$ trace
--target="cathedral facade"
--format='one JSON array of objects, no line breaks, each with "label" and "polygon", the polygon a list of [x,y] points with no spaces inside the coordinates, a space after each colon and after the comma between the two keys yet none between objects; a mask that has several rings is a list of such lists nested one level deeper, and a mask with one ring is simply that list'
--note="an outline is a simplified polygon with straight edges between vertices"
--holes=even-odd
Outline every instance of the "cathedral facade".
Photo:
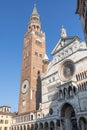
[{"label": "cathedral facade", "polygon": [[24,44],[22,62],[22,71],[21,75],[20,92],[19,97],[18,114],[13,117],[12,130],[87,130],[87,49],[86,44],[85,42],[81,42],[79,37],[75,36],[67,36],[66,28],[62,27],[61,30],[60,39],[59,39],[57,44],[53,50],[51,54],[52,54],[52,59],[50,62],[46,54],[46,50],[45,47],[46,43],[45,38],[45,33],[42,32],[40,17],[37,11],[36,6],[34,6],[34,9],[30,18],[30,22],[28,26],[28,32],[25,34],[24,39]]},{"label": "cathedral facade", "polygon": [[[50,127],[52,127],[52,130],[55,128],[57,130],[57,129],[66,130],[86,130],[87,128],[87,52],[86,43],[84,42],[81,43],[79,37],[75,36],[67,36],[66,30],[62,26],[61,33],[61,37],[58,42],[56,46],[51,53],[53,57],[52,61],[49,64],[46,72],[42,78],[42,112],[44,116],[44,118],[42,119],[48,120],[47,124],[47,128],[49,125],[49,121],[50,123]],[[55,123],[56,121],[57,125]]]}]

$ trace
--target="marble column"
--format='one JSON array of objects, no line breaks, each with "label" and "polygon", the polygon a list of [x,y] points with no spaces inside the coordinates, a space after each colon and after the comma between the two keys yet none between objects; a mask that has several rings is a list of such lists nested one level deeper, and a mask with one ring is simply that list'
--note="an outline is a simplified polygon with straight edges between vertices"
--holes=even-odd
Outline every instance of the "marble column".
[{"label": "marble column", "polygon": [[48,130],[50,130],[50,122],[48,122]]},{"label": "marble column", "polygon": [[20,126],[19,125],[19,130],[20,130]]},{"label": "marble column", "polygon": [[72,130],[72,127],[71,120],[67,118],[65,121],[65,126],[66,130]]},{"label": "marble column", "polygon": [[54,130],[57,130],[56,121],[57,120],[52,121],[54,122]]},{"label": "marble column", "polygon": [[63,120],[60,119],[60,130],[65,130],[65,125],[63,121]]},{"label": "marble column", "polygon": [[60,130],[64,130],[62,128],[62,123],[60,118]]},{"label": "marble column", "polygon": [[24,130],[24,126],[22,124],[22,130]]},{"label": "marble column", "polygon": [[83,120],[80,121],[81,129],[81,130],[85,130],[85,124]]},{"label": "marble column", "polygon": [[38,130],[40,130],[40,123],[38,123]]},{"label": "marble column", "polygon": [[79,119],[77,119],[77,126],[78,130],[81,130],[79,122]]}]

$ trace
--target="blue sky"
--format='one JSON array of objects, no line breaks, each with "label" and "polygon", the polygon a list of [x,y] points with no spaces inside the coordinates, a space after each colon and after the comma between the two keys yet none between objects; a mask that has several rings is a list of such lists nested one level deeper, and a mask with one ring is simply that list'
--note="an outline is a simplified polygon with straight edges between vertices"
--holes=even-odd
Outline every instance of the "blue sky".
[{"label": "blue sky", "polygon": [[0,105],[8,105],[12,107],[12,111],[17,111],[18,107],[18,101],[19,93],[20,81],[21,69],[22,55],[23,43],[24,35],[27,30],[28,25],[30,16],[33,10],[34,4],[36,4],[38,12],[40,16],[42,26],[42,30],[46,33],[46,44],[47,54],[50,59],[51,59],[51,57],[50,53],[57,43],[60,37],[60,30],[63,24],[65,28],[66,28],[68,37],[69,36],[75,36],[75,35],[80,37],[81,41],[84,41],[84,37],[81,22],[79,16],[75,14],[76,8],[77,0],[1,0],[0,3]]}]

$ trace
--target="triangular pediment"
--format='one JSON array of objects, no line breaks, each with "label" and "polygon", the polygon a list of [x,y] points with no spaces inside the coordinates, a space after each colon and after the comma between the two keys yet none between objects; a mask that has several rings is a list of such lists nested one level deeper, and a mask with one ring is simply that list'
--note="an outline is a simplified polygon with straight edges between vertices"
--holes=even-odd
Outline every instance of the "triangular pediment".
[{"label": "triangular pediment", "polygon": [[78,39],[79,42],[79,38],[76,36],[72,36],[74,37],[69,37],[61,38],[58,42],[54,49],[53,50],[51,54],[53,55],[60,51],[60,50],[64,48],[75,41],[76,40]]}]

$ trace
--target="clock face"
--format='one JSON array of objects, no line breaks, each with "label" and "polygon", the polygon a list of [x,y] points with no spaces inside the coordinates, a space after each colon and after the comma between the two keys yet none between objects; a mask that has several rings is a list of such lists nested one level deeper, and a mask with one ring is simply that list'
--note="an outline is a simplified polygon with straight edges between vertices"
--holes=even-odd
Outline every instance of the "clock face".
[{"label": "clock face", "polygon": [[74,63],[71,61],[66,61],[62,64],[61,71],[61,75],[64,81],[65,80],[70,80],[74,74],[75,68]]},{"label": "clock face", "polygon": [[22,84],[21,90],[23,94],[26,93],[29,87],[29,81],[27,80],[25,80]]}]

